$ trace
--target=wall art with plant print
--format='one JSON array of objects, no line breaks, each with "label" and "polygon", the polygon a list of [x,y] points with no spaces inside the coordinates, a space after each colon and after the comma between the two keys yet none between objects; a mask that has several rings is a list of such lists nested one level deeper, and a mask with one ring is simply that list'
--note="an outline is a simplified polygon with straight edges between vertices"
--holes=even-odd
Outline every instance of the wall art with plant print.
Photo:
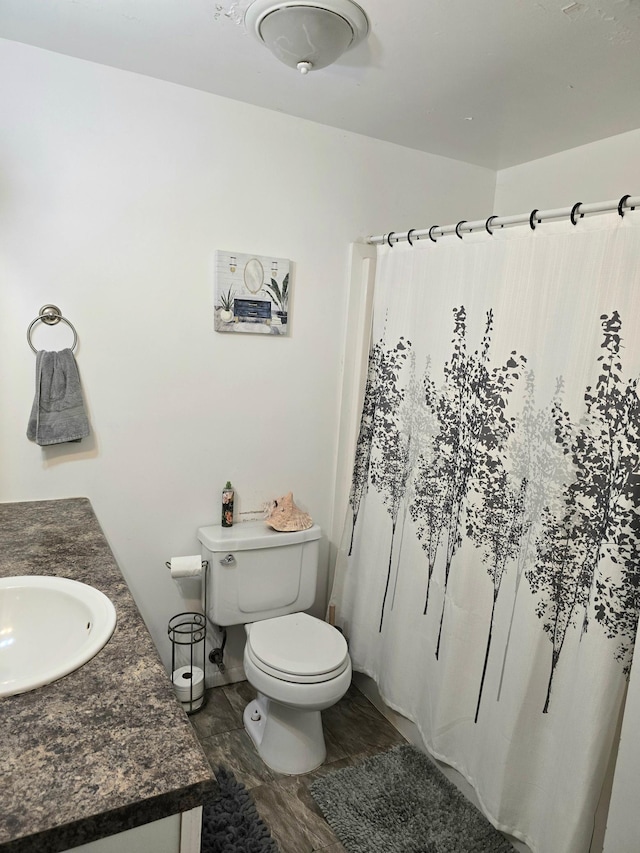
[{"label": "wall art with plant print", "polygon": [[289,325],[290,261],[282,258],[216,250],[215,256],[214,309],[214,328],[218,332],[287,335]]}]

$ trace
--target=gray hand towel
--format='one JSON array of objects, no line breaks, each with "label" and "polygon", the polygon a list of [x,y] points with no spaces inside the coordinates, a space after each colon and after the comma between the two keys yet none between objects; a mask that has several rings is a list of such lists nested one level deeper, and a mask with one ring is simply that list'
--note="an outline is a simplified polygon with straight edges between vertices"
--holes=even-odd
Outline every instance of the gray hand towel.
[{"label": "gray hand towel", "polygon": [[41,350],[37,352],[36,363],[36,384],[35,395],[27,430],[27,437],[42,446],[77,441],[89,435],[89,425],[84,407],[77,364],[71,350],[67,348],[59,351],[49,352]]}]

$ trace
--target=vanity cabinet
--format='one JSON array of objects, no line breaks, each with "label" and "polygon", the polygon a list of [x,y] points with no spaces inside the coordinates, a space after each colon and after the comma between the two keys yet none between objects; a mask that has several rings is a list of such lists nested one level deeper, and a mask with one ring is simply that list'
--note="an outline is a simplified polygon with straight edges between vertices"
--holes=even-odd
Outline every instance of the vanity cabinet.
[{"label": "vanity cabinet", "polygon": [[135,853],[200,853],[202,806],[180,815],[174,815],[104,838],[81,845],[64,853],[123,853],[123,851],[135,851]]},{"label": "vanity cabinet", "polygon": [[57,853],[70,850],[86,853],[200,853],[201,808],[216,787],[213,774],[190,723],[177,698],[151,638],[87,499],[78,498],[0,505],[0,577],[32,575],[67,577],[100,589],[116,607],[117,623],[110,640],[95,656],[77,670],[43,687],[0,700],[0,766],[2,770],[2,808],[0,812],[0,853]]}]

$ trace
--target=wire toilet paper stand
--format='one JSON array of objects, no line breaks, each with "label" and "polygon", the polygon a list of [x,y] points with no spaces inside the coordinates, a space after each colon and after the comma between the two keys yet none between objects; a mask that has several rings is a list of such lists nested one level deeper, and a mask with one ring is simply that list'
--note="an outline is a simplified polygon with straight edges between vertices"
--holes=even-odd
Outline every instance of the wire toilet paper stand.
[{"label": "wire toilet paper stand", "polygon": [[[177,696],[187,714],[191,714],[201,710],[205,703],[206,658],[205,654],[206,622],[206,615],[196,612],[183,612],[172,617],[168,624],[168,633],[172,648],[171,663],[172,682]],[[188,664],[176,667],[180,647],[188,647]],[[199,660],[203,666],[198,666]]]}]

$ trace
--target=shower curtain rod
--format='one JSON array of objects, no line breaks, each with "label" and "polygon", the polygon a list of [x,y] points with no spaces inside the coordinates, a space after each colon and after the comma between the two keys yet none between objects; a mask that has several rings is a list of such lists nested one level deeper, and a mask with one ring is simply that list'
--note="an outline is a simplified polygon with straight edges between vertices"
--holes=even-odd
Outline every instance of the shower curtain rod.
[{"label": "shower curtain rod", "polygon": [[490,216],[487,220],[463,221],[445,226],[434,225],[430,228],[420,229],[411,229],[407,232],[395,232],[366,238],[366,243],[374,245],[386,243],[390,246],[401,241],[407,241],[411,244],[416,240],[428,237],[435,242],[438,237],[454,234],[461,238],[464,233],[469,234],[482,228],[492,235],[494,228],[528,223],[532,229],[544,220],[559,219],[569,217],[575,226],[578,217],[586,215],[616,210],[622,217],[625,210],[631,210],[640,205],[640,196],[625,195],[619,200],[615,200],[586,204],[579,202],[570,207],[541,211],[535,209],[529,214],[520,214],[508,216]]}]

